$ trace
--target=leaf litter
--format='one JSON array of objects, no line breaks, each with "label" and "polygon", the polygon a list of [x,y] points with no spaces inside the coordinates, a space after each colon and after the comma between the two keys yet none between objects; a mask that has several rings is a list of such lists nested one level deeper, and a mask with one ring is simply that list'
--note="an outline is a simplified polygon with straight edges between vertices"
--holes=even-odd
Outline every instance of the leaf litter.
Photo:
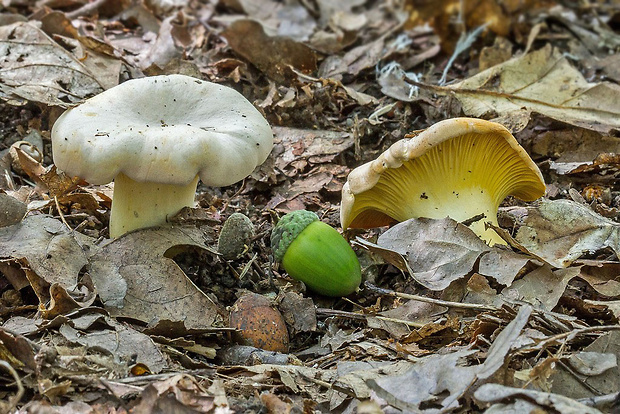
[{"label": "leaf litter", "polygon": [[[602,2],[590,7],[542,1],[469,3],[450,0],[431,6],[422,2],[288,2],[247,0],[214,2],[176,1],[29,4],[6,0],[0,13],[0,210],[0,412],[96,412],[488,412],[551,410],[562,412],[610,412],[620,393],[617,373],[620,300],[617,229],[619,220],[617,82],[618,10]],[[220,189],[198,187],[197,208],[182,212],[166,227],[138,231],[115,240],[106,239],[112,189],[67,178],[52,165],[49,131],[62,110],[130,78],[169,73],[183,73],[235,87],[262,111],[273,127],[277,142],[268,160],[240,184]],[[272,263],[268,234],[280,214],[303,208],[316,211],[323,220],[337,227],[341,187],[351,169],[373,158],[398,139],[442,119],[464,115],[493,119],[507,126],[538,163],[547,181],[547,196],[534,204],[507,199],[500,210],[500,232],[508,247],[488,247],[465,226],[450,219],[412,219],[389,228],[347,232],[362,264],[365,285],[348,298],[330,299],[314,295]],[[287,354],[236,344],[227,320],[231,305],[248,291],[260,294],[281,316],[291,347]],[[232,213],[244,213],[254,227],[233,255],[218,254],[217,238]]]}]

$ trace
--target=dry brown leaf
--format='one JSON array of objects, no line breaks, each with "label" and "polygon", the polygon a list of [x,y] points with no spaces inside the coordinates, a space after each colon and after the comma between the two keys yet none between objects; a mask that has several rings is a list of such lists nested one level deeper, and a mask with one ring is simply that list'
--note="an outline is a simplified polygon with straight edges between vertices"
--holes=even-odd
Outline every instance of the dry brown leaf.
[{"label": "dry brown leaf", "polygon": [[222,34],[235,52],[249,61],[270,78],[281,84],[287,84],[297,76],[291,69],[292,68],[304,74],[311,74],[315,72],[317,67],[317,56],[310,48],[287,37],[273,36],[268,36],[260,23],[250,20],[237,20],[228,27]]},{"label": "dry brown leaf", "polygon": [[[204,390],[195,378],[188,375],[178,374],[166,379],[154,382],[148,385],[141,394],[140,401],[131,411],[136,414],[148,414],[156,412],[167,413],[206,413],[211,412],[215,408],[214,395],[211,395]],[[233,413],[229,410],[221,410],[222,414]],[[225,407],[218,407],[221,409]]]},{"label": "dry brown leaf", "polygon": [[[574,373],[561,369],[556,370],[551,377],[553,392],[572,398],[588,398],[596,396],[593,392],[580,383],[586,383],[602,395],[618,392],[620,388],[620,376],[618,376],[618,360],[620,360],[620,332],[614,331],[606,333],[595,340],[589,345],[583,348],[583,351],[572,355],[566,361]],[[588,364],[586,359],[591,360]]]},{"label": "dry brown leaf", "polygon": [[49,286],[56,283],[67,289],[73,289],[76,285],[79,272],[88,262],[88,257],[96,248],[90,238],[79,233],[72,232],[60,221],[46,215],[33,215],[25,218],[21,223],[8,227],[0,228],[0,258],[26,259],[30,269]]},{"label": "dry brown leaf", "polygon": [[462,360],[474,354],[475,350],[462,349],[446,354],[437,354],[420,358],[406,374],[397,376],[390,376],[375,380],[369,380],[368,384],[377,394],[391,405],[404,411],[411,412],[438,412],[436,408],[421,408],[427,403],[434,407],[440,408],[445,411],[459,406],[458,400],[468,388],[472,386],[477,379],[487,379],[498,371],[502,366],[514,342],[528,322],[532,309],[528,306],[522,306],[515,317],[499,334],[489,349],[484,363],[479,365],[463,366]]},{"label": "dry brown leaf", "polygon": [[477,236],[467,227],[449,218],[438,220],[423,218],[417,218],[398,223],[379,237],[377,244],[383,248],[392,250],[406,257],[411,276],[419,283],[430,289],[437,290],[446,289],[452,282],[469,274],[480,258],[480,273],[494,278],[503,285],[510,285],[519,272],[529,261],[529,257],[495,247],[490,247]]},{"label": "dry brown leaf", "polygon": [[474,397],[481,402],[496,404],[490,407],[489,411],[498,413],[501,412],[546,412],[551,411],[566,414],[602,414],[599,410],[580,403],[573,399],[556,394],[518,388],[513,388],[497,384],[485,384],[475,392]]},{"label": "dry brown leaf", "polygon": [[130,233],[103,246],[99,252],[91,257],[89,273],[100,297],[107,309],[113,316],[130,318],[138,320],[153,326],[163,321],[182,322],[186,329],[211,328],[218,318],[217,306],[201,291],[197,288],[172,259],[166,257],[166,253],[174,247],[181,246],[192,246],[204,249],[204,234],[196,228],[178,226],[165,228],[148,229]]},{"label": "dry brown leaf", "polygon": [[587,253],[594,253],[608,247],[612,249],[617,255],[620,251],[620,224],[606,218],[596,213],[588,206],[569,200],[542,200],[535,206],[525,208],[526,215],[516,218],[521,226],[517,232],[516,239],[532,253],[558,268],[566,267]]},{"label": "dry brown leaf", "polygon": [[574,267],[563,269],[552,270],[549,264],[534,270],[515,282],[511,286],[504,289],[501,294],[505,298],[511,301],[518,300],[529,303],[538,309],[550,311],[555,307],[564,293],[569,282],[574,278],[580,275],[580,267]]},{"label": "dry brown leaf", "polygon": [[90,72],[78,58],[61,47],[33,24],[22,22],[0,27],[0,55],[4,56],[3,69],[0,78],[0,96],[13,104],[20,104],[26,101],[37,102],[52,106],[66,107],[83,99],[103,91],[103,87],[95,75]]},{"label": "dry brown leaf", "polygon": [[596,84],[589,83],[577,69],[571,65],[559,50],[548,45],[538,51],[515,57],[501,64],[490,68],[472,77],[443,89],[448,90],[461,102],[464,111],[467,115],[479,117],[498,116],[517,116],[521,113],[539,113],[562,122],[605,133],[620,128],[620,101],[616,98],[620,92],[620,86],[604,82]]},{"label": "dry brown leaf", "polygon": [[590,266],[581,266],[581,272],[578,276],[585,281],[594,289],[599,293],[603,295],[611,298],[620,296],[620,281],[616,279],[620,273],[620,263],[614,262],[603,262],[598,265],[594,264]]},{"label": "dry brown leaf", "polygon": [[[127,373],[130,365],[138,363],[146,365],[151,373],[159,373],[169,365],[157,347],[149,337],[108,317],[98,314],[97,323],[106,325],[106,329],[98,329],[93,326],[94,321],[90,321],[92,315],[86,314],[77,317],[60,326],[59,331],[69,342],[79,344],[89,349],[105,352],[113,356],[115,362],[119,365],[119,369]],[[88,318],[89,323],[83,324],[81,319]]]},{"label": "dry brown leaf", "polygon": [[[397,376],[390,376],[374,380],[369,380],[368,385],[373,390],[390,405],[406,412],[425,412],[420,409],[420,405],[426,401],[433,401],[433,405],[445,409],[456,408],[459,404],[452,400],[448,405],[444,405],[444,401],[455,395],[460,395],[475,379],[477,366],[463,366],[463,360],[477,352],[473,350],[459,350],[444,355],[438,354],[427,356],[419,359],[407,373]],[[448,397],[442,400],[440,394]],[[415,388],[416,392],[410,392]]]}]

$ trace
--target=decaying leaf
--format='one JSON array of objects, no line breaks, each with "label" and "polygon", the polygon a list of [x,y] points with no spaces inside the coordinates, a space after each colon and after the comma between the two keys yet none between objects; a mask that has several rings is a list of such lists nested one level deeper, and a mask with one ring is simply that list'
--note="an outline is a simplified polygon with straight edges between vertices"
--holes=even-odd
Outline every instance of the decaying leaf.
[{"label": "decaying leaf", "polygon": [[503,63],[490,68],[468,79],[450,86],[449,88],[461,103],[466,114],[478,117],[503,115],[522,112],[542,114],[554,119],[573,125],[602,132],[606,132],[620,128],[620,106],[616,98],[620,90],[617,85],[609,83],[590,84],[577,69],[571,65],[567,59],[559,50],[548,45],[540,50],[524,55],[515,57]]},{"label": "decaying leaf", "polygon": [[580,403],[573,399],[556,394],[548,393],[532,390],[526,390],[518,388],[513,388],[497,384],[485,384],[475,392],[474,397],[481,402],[497,404],[492,406],[487,412],[495,413],[506,412],[534,412],[538,410],[549,410],[569,414],[602,414],[599,410],[592,408]]},{"label": "decaying leaf", "polygon": [[[418,360],[407,373],[397,376],[390,376],[376,380],[369,380],[368,384],[377,394],[391,405],[404,411],[433,413],[457,407],[459,399],[467,389],[473,385],[477,379],[484,379],[488,378],[500,369],[515,340],[520,334],[529,319],[532,309],[528,306],[523,306],[513,320],[502,331],[497,337],[488,351],[486,360],[483,364],[465,366],[462,360],[474,354],[475,350],[462,349],[443,355],[437,354],[424,357]],[[425,402],[436,408],[421,408]]]},{"label": "decaying leaf", "polygon": [[79,233],[70,231],[62,222],[46,215],[30,215],[16,225],[0,228],[0,258],[26,259],[33,272],[48,285],[56,283],[67,289],[73,289],[77,283],[79,271],[88,263],[88,257],[96,248],[90,238]]},{"label": "decaying leaf", "polygon": [[135,319],[153,326],[164,320],[184,323],[186,329],[211,328],[218,317],[217,307],[209,298],[192,283],[174,261],[166,256],[170,249],[180,246],[192,246],[204,249],[203,233],[194,227],[180,227],[149,229],[130,233],[105,245],[90,261],[90,275],[100,297],[112,315]]},{"label": "decaying leaf", "polygon": [[[148,336],[101,314],[84,314],[67,322],[59,327],[59,331],[69,342],[82,345],[89,349],[106,352],[114,357],[115,362],[123,366],[125,371],[129,371],[129,366],[139,363],[146,365],[151,373],[159,373],[168,365],[158,348]],[[95,327],[105,325],[104,329]]]},{"label": "decaying leaf", "polygon": [[617,392],[620,388],[620,378],[618,374],[618,361],[620,357],[620,332],[612,331],[602,335],[580,352],[568,356],[565,362],[571,370],[559,369],[552,373],[550,380],[552,384],[552,392],[572,398],[589,398],[595,396],[594,389],[597,393],[606,394]]},{"label": "decaying leaf", "polygon": [[226,29],[222,34],[228,41],[234,51],[249,61],[271,78],[280,83],[287,83],[295,77],[293,69],[305,74],[311,74],[316,70],[317,58],[314,51],[308,47],[289,38],[276,36],[268,36],[260,23],[250,20],[237,20]]},{"label": "decaying leaf", "polygon": [[580,275],[580,267],[553,270],[549,265],[544,265],[534,270],[512,284],[512,286],[505,288],[502,292],[502,296],[510,300],[520,300],[531,304],[538,309],[542,309],[550,311],[556,306],[559,300],[564,293],[569,282],[574,278]]},{"label": "decaying leaf", "polygon": [[24,22],[19,22],[9,25],[0,27],[0,55],[4,56],[2,70],[0,77],[0,97],[15,103],[22,103],[26,101],[38,102],[53,106],[60,106],[64,107],[100,92],[104,89],[93,74],[74,56],[61,47],[33,24]]},{"label": "decaying leaf", "polygon": [[[145,414],[155,412],[176,412],[183,413],[196,412],[207,413],[214,409],[216,405],[220,405],[216,411],[225,414],[232,413],[228,406],[224,395],[224,401],[215,401],[217,397],[207,391],[198,383],[196,379],[188,375],[178,374],[166,379],[152,383],[146,387],[142,393],[140,402],[132,411],[138,414]],[[221,384],[216,381],[216,385],[212,387],[222,393]]]},{"label": "decaying leaf", "polygon": [[274,160],[276,168],[285,171],[290,168],[291,163],[298,162],[324,163],[331,161],[344,151],[353,147],[354,143],[354,139],[349,133],[336,131],[302,129],[282,127],[273,127],[274,135],[274,153],[278,155]]},{"label": "decaying leaf", "polygon": [[518,219],[521,226],[517,232],[516,239],[531,252],[558,268],[566,267],[587,253],[594,253],[606,248],[611,248],[617,255],[620,251],[620,224],[601,216],[585,205],[569,200],[542,200],[535,206],[525,208],[525,215],[521,215]]},{"label": "decaying leaf", "polygon": [[438,220],[423,218],[415,218],[397,224],[380,236],[378,240],[378,245],[384,248],[392,250],[406,257],[409,267],[412,271],[411,275],[416,281],[424,286],[434,290],[441,290],[447,287],[454,281],[463,277],[471,272],[475,264],[480,260],[480,273],[494,278],[501,284],[510,285],[520,270],[531,258],[516,254],[512,252],[495,247],[490,247],[477,236],[467,227],[449,218]]}]

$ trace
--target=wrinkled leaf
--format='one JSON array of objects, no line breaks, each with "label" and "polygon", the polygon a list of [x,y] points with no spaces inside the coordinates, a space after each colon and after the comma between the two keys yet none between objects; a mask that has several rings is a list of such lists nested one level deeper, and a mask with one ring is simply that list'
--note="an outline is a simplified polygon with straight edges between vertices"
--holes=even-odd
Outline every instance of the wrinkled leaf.
[{"label": "wrinkled leaf", "polygon": [[[455,408],[459,404],[450,397],[461,394],[476,378],[476,367],[463,365],[463,359],[475,353],[475,350],[461,350],[444,355],[436,354],[421,358],[410,371],[403,375],[397,376],[391,376],[375,380],[369,380],[368,384],[377,394],[391,405],[407,412],[409,411],[418,412],[422,403],[429,400],[437,404],[444,409]],[[423,411],[426,412],[438,412],[437,408]],[[448,397],[442,400],[440,395],[448,393]],[[451,400],[449,405],[444,405],[444,400]]]},{"label": "wrinkled leaf", "polygon": [[226,39],[233,50],[241,56],[248,60],[269,77],[280,83],[287,83],[296,77],[291,68],[305,74],[312,74],[317,69],[317,58],[315,53],[308,47],[289,38],[277,36],[268,36],[260,23],[250,20],[237,20],[226,29],[222,34]]},{"label": "wrinkled leaf", "polygon": [[423,218],[417,218],[398,223],[380,236],[377,244],[383,248],[392,250],[406,257],[413,278],[419,283],[428,288],[435,290],[443,290],[453,282],[469,274],[481,256],[480,273],[495,278],[500,284],[509,285],[522,267],[528,262],[529,258],[512,252],[487,245],[467,227],[449,218],[438,220]]},{"label": "wrinkled leaf", "polygon": [[524,55],[515,57],[454,85],[449,88],[461,103],[466,114],[472,116],[504,115],[522,113],[539,113],[562,122],[601,132],[607,132],[620,127],[620,104],[617,98],[620,88],[617,84],[605,83],[594,84],[587,82],[581,73],[574,67],[569,62],[559,50],[548,45],[540,50]]},{"label": "wrinkled leaf", "polygon": [[[592,389],[603,395],[618,392],[620,388],[620,377],[618,373],[617,361],[620,357],[620,332],[614,331],[606,333],[595,340],[581,351],[570,356],[567,362],[573,372],[562,369],[556,370],[550,378],[552,382],[552,392],[572,398],[589,398],[595,396]],[[592,388],[582,386],[583,382]]]},{"label": "wrinkled leaf", "polygon": [[391,405],[405,411],[432,413],[439,412],[437,408],[422,409],[420,404],[427,403],[445,410],[459,406],[458,400],[463,394],[478,378],[485,379],[491,376],[501,368],[508,353],[524,327],[527,323],[532,310],[530,306],[522,306],[513,320],[502,331],[497,337],[489,349],[485,363],[478,365],[464,366],[461,361],[477,351],[463,349],[447,354],[435,354],[419,359],[410,371],[401,375],[369,380],[368,384],[377,394]]},{"label": "wrinkled leaf", "polygon": [[100,297],[111,315],[135,319],[153,326],[164,320],[184,323],[186,329],[211,328],[217,317],[217,307],[204,293],[197,288],[172,259],[165,257],[166,252],[173,247],[183,245],[204,248],[202,231],[192,228],[173,227],[171,228],[149,229],[131,233],[113,241],[102,247],[100,252],[91,258],[90,274]]},{"label": "wrinkled leaf", "polygon": [[518,218],[521,226],[517,233],[516,238],[521,244],[531,252],[556,267],[566,267],[586,253],[594,253],[609,246],[617,255],[620,250],[620,224],[601,216],[585,205],[569,200],[561,200],[542,200],[535,206],[526,208],[527,215]]},{"label": "wrinkled leaf", "polygon": [[8,227],[0,228],[0,258],[25,258],[33,272],[40,278],[49,285],[56,283],[67,289],[71,289],[76,285],[79,271],[88,263],[88,257],[96,248],[89,237],[76,232],[70,232],[62,222],[49,216],[41,215],[33,215],[25,218],[21,223]]},{"label": "wrinkled leaf", "polygon": [[512,301],[517,300],[523,301],[531,304],[538,309],[550,311],[555,307],[564,293],[569,282],[574,278],[580,275],[580,268],[576,267],[554,270],[550,266],[546,265],[534,270],[512,284],[512,286],[505,288],[502,292],[502,296]]},{"label": "wrinkled leaf", "polygon": [[4,57],[0,74],[0,97],[15,103],[30,101],[66,107],[87,97],[102,92],[103,88],[96,78],[75,56],[68,52],[52,40],[42,31],[32,24],[23,22],[19,22],[11,25],[0,27],[0,55]]},{"label": "wrinkled leaf", "polygon": [[[475,392],[474,397],[481,402],[492,403],[498,403],[502,402],[511,403],[515,400],[525,400],[539,410],[557,412],[568,414],[602,414],[599,410],[592,408],[580,403],[573,399],[556,394],[542,392],[538,391],[507,387],[499,384],[485,384]],[[493,411],[496,412],[512,412],[508,406],[503,406],[501,411]]]},{"label": "wrinkled leaf", "polygon": [[[177,374],[169,378],[151,383],[144,390],[141,394],[140,402],[131,411],[137,414],[146,414],[156,412],[184,413],[195,412],[207,413],[212,411],[215,407],[215,399],[213,395],[204,391],[203,387],[193,377],[181,374]],[[231,412],[228,410],[218,412],[226,413]]]},{"label": "wrinkled leaf", "polygon": [[80,326],[83,318],[88,318],[92,315],[87,315],[72,320],[59,328],[60,333],[70,342],[82,345],[89,349],[104,351],[112,355],[117,363],[121,363],[126,366],[141,363],[147,366],[152,373],[158,373],[167,367],[167,363],[160,351],[149,337],[110,318],[102,318],[111,329],[93,329],[89,326]]}]

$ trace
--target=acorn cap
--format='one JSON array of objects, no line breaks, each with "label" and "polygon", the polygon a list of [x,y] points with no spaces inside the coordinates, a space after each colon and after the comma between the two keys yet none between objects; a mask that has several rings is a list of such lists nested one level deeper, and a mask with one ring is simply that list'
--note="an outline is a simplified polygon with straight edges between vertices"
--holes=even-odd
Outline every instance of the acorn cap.
[{"label": "acorn cap", "polygon": [[271,238],[271,246],[276,261],[281,262],[289,246],[308,225],[313,222],[319,220],[318,216],[313,212],[305,210],[298,210],[289,213],[282,217],[272,231]]}]

